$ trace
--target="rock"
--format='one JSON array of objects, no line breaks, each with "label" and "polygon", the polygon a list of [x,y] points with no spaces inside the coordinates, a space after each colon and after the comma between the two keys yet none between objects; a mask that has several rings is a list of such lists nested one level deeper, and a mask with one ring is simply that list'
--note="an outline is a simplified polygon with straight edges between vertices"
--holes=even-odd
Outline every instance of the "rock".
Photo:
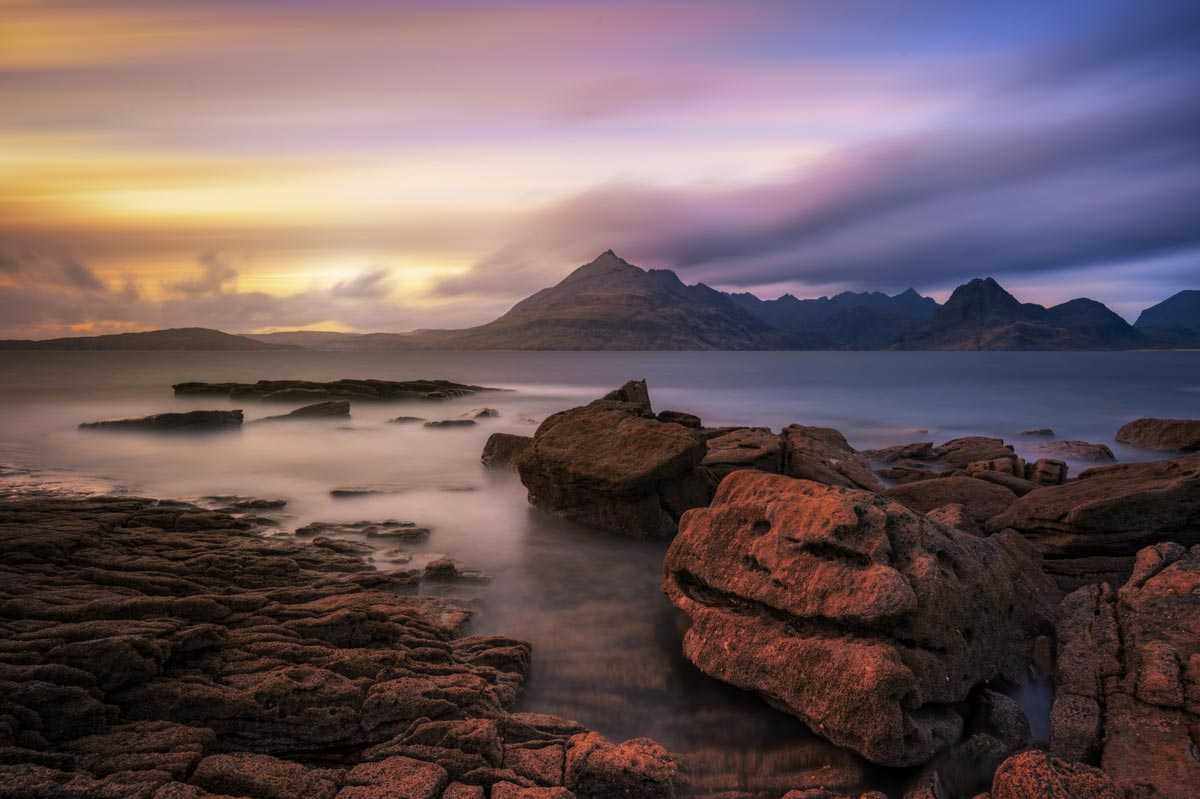
[{"label": "rock", "polygon": [[782,468],[783,445],[781,437],[764,428],[739,428],[708,439],[703,465],[719,480],[733,470],[746,468],[780,474]]},{"label": "rock", "polygon": [[1037,428],[1026,430],[1021,432],[1019,435],[1033,437],[1055,437],[1055,431],[1050,428]]},{"label": "rock", "polygon": [[497,409],[488,407],[476,408],[461,414],[461,418],[472,419],[493,418],[497,418],[501,415]]},{"label": "rock", "polygon": [[331,400],[307,405],[296,409],[286,414],[264,417],[254,421],[256,422],[300,420],[318,418],[344,418],[350,416],[350,402],[346,400]]},{"label": "rock", "polygon": [[329,493],[332,498],[339,499],[350,499],[383,494],[388,492],[378,489],[351,487],[337,488],[331,489]]},{"label": "rock", "polygon": [[295,530],[294,535],[299,537],[361,535],[371,538],[385,538],[412,541],[423,540],[429,536],[431,531],[426,527],[422,527],[413,522],[390,519],[382,521],[331,522],[316,521]]},{"label": "rock", "polygon": [[605,400],[626,403],[636,406],[641,414],[647,416],[654,416],[646,380],[629,380],[621,388],[611,391],[602,398]]},{"label": "rock", "polygon": [[793,477],[803,478],[830,485],[871,490],[880,490],[881,486],[865,458],[857,454],[840,432],[830,428],[812,427],[793,424],[785,428],[782,433],[785,447],[784,462],[784,472]]},{"label": "rock", "polygon": [[1036,750],[1029,750],[1008,758],[995,772],[990,799],[1114,799],[1125,799],[1123,795],[1102,771],[1083,764],[1068,762]]},{"label": "rock", "polygon": [[1195,598],[1200,595],[1200,545],[1187,549],[1175,543],[1162,543],[1139,550],[1131,576],[1116,593],[1106,583],[1082,587],[1064,599],[1056,621],[1059,644],[1057,675],[1059,687],[1052,710],[1051,750],[1059,756],[1093,760],[1125,795],[1135,796],[1188,797],[1200,783],[1200,760],[1196,756],[1196,731],[1200,729],[1200,620]]},{"label": "rock", "polygon": [[967,512],[976,523],[980,524],[1008,508],[1017,498],[1013,491],[1003,486],[970,477],[953,476],[912,482],[896,486],[883,492],[887,496],[918,512],[925,513],[951,503],[963,505]]},{"label": "rock", "polygon": [[477,425],[475,419],[445,419],[447,420],[426,421],[423,426],[427,428],[447,428],[470,427]]},{"label": "rock", "polygon": [[497,636],[462,636],[469,613],[437,597],[398,593],[399,581],[368,566],[356,550],[255,535],[230,516],[183,503],[124,497],[64,498],[37,496],[0,500],[0,796],[28,798],[217,799],[221,797],[347,799],[482,797],[506,782],[522,796],[566,799],[567,747],[580,796],[674,796],[674,764],[658,745],[642,739],[615,746],[564,719],[510,711],[530,670],[529,644]]},{"label": "rock", "polygon": [[949,440],[935,449],[937,461],[951,468],[963,469],[973,462],[1012,457],[1012,448],[999,438],[978,436],[969,436]]},{"label": "rock", "polygon": [[705,455],[705,441],[692,430],[644,416],[629,403],[604,400],[551,415],[539,426],[530,444],[516,465],[532,505],[588,525],[636,537],[669,537],[675,533],[677,520],[684,510],[708,503],[712,490],[712,477],[698,469]]},{"label": "rock", "polygon": [[1086,470],[1077,479],[1062,485],[1039,488],[1016,500],[1006,511],[987,521],[988,530],[1014,529],[1037,545],[1043,554],[1043,566],[1065,591],[1093,582],[1106,581],[1119,585],[1129,574],[1137,551],[1148,544],[1171,540],[1184,545],[1200,543],[1200,458],[1186,457],[1167,461],[1114,465]]},{"label": "rock", "polygon": [[684,655],[706,674],[763,695],[771,704],[802,719],[816,734],[884,765],[905,766],[924,762],[962,735],[964,722],[958,708],[976,686],[1003,675],[1022,675],[1033,636],[1049,625],[1054,589],[1036,566],[1036,551],[1012,533],[982,539],[939,525],[882,496],[751,471],[738,471],[724,478],[710,507],[688,511],[665,560],[664,591],[691,623],[684,637]]},{"label": "rock", "polygon": [[1039,451],[1074,460],[1096,462],[1115,462],[1116,457],[1107,445],[1075,440],[1058,440],[1041,444],[1034,447]]},{"label": "rock", "polygon": [[190,412],[157,414],[141,418],[82,423],[78,426],[82,429],[129,431],[173,432],[190,432],[226,430],[239,427],[243,424],[243,414],[241,410],[199,410]]},{"label": "rock", "polygon": [[320,382],[289,380],[261,380],[254,384],[186,382],[173,385],[176,396],[197,395],[223,395],[231,398],[273,401],[317,401],[338,399],[374,401],[421,400],[439,400],[460,397],[497,389],[442,380],[386,381],[346,379],[324,383]]},{"label": "rock", "polygon": [[1120,428],[1116,435],[1116,441],[1132,446],[1150,450],[1165,451],[1193,451],[1200,450],[1200,420],[1141,418],[1126,424]]},{"label": "rock", "polygon": [[675,799],[678,765],[662,746],[651,740],[643,738],[634,739],[615,745],[596,733],[586,733],[573,736],[567,745],[564,784],[580,799],[618,799],[622,797],[638,797],[642,799]]},{"label": "rock", "polygon": [[1053,485],[1061,485],[1067,481],[1068,467],[1066,463],[1060,460],[1042,458],[1031,464],[1026,463],[1026,479],[1038,486]]},{"label": "rock", "polygon": [[427,421],[425,418],[412,416],[398,416],[388,420],[389,423],[398,424],[410,424]]},{"label": "rock", "polygon": [[662,422],[679,424],[685,427],[699,429],[702,427],[702,422],[700,417],[689,413],[679,411],[667,410],[659,412],[655,417]]},{"label": "rock", "polygon": [[968,469],[974,463],[979,470],[1015,471],[1011,464],[1019,461],[1012,449],[999,438],[979,437],[963,437],[950,440],[936,447],[930,442],[921,442],[866,452],[862,454],[871,461],[886,465],[878,472],[882,477],[900,484],[933,478]]},{"label": "rock", "polygon": [[491,468],[515,467],[516,461],[529,447],[533,440],[531,436],[524,436],[505,433],[494,433],[488,438],[481,455],[481,461],[484,466]]},{"label": "rock", "polygon": [[424,574],[427,579],[432,579],[451,580],[459,576],[459,571],[455,563],[452,559],[443,557],[430,561],[425,567]]},{"label": "rock", "polygon": [[1006,472],[988,471],[978,471],[970,474],[973,478],[1004,487],[1017,496],[1023,496],[1038,486],[1033,482]]},{"label": "rock", "polygon": [[967,465],[966,471],[969,476],[976,476],[980,473],[987,472],[1004,474],[1024,478],[1025,464],[1020,457],[1013,453],[1004,457],[972,462]]},{"label": "rock", "polygon": [[944,526],[959,530],[974,535],[981,536],[985,535],[985,531],[976,519],[972,517],[966,506],[960,503],[951,503],[933,509],[924,514],[930,519]]}]

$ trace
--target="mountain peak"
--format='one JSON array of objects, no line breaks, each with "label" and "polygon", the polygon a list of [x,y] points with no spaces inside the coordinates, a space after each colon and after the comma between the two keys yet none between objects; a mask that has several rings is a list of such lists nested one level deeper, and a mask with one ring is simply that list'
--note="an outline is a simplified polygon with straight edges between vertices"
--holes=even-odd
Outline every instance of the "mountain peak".
[{"label": "mountain peak", "polygon": [[579,267],[567,276],[562,282],[567,283],[590,278],[622,274],[631,275],[644,274],[645,270],[629,263],[617,255],[612,249],[608,249],[591,261]]},{"label": "mountain peak", "polygon": [[1014,320],[1023,316],[1021,303],[1009,293],[992,277],[971,279],[968,283],[958,286],[942,308],[938,310],[937,317],[940,321],[947,322],[1002,320]]}]

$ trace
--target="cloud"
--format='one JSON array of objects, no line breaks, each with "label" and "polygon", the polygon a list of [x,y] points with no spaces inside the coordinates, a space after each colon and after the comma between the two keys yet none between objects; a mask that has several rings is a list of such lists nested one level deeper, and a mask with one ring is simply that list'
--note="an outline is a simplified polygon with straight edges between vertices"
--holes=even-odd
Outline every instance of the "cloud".
[{"label": "cloud", "polygon": [[200,276],[194,279],[164,284],[164,288],[169,291],[192,296],[213,295],[220,295],[224,293],[226,284],[236,280],[239,273],[230,266],[225,258],[220,253],[210,252],[201,255],[197,258],[202,271]]},{"label": "cloud", "polygon": [[335,297],[360,299],[365,298],[372,298],[376,299],[385,297],[391,292],[391,287],[387,280],[390,272],[386,269],[380,268],[366,271],[349,280],[339,282],[334,285],[330,291],[331,295]]},{"label": "cloud", "polygon": [[91,292],[106,292],[108,287],[87,265],[73,258],[63,258],[60,265],[62,275],[68,284],[80,289]]}]

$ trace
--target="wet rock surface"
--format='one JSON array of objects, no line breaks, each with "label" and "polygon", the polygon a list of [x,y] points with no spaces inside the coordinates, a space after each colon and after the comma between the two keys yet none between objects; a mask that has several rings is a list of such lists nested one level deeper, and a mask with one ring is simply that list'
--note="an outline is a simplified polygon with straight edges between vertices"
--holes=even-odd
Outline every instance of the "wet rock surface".
[{"label": "wet rock surface", "polygon": [[1062,485],[1039,488],[1019,498],[1007,509],[987,522],[989,530],[1014,529],[1037,545],[1043,554],[1043,566],[1065,591],[1102,580],[1117,585],[1129,576],[1136,551],[1149,544],[1171,541],[1189,546],[1200,542],[1200,457],[1192,456],[1164,461],[1114,465],[1086,470],[1076,479]]},{"label": "wet rock surface", "polygon": [[210,395],[226,396],[232,399],[243,399],[273,401],[316,401],[338,399],[368,401],[436,400],[467,396],[481,392],[497,390],[486,387],[440,380],[393,381],[344,379],[330,382],[319,382],[295,380],[261,380],[255,383],[220,383],[186,382],[173,385],[176,396]]},{"label": "wet rock surface", "polygon": [[1077,440],[1057,440],[1037,445],[1034,449],[1048,454],[1079,461],[1107,463],[1115,462],[1116,458],[1113,452],[1107,445]]},{"label": "wet rock surface", "polygon": [[1121,427],[1115,435],[1118,442],[1145,449],[1160,451],[1193,451],[1200,450],[1200,420],[1192,419],[1173,419],[1143,418],[1128,423]]},{"label": "wet rock surface", "polygon": [[1129,796],[1193,797],[1200,782],[1200,759],[1197,755],[1200,726],[1200,545],[1189,548],[1166,542],[1139,551],[1132,575],[1118,591],[1104,584],[1082,587],[1064,599],[1058,613],[1057,694],[1052,711],[1051,748],[1057,756],[1096,764]]},{"label": "wet rock surface", "polygon": [[225,430],[239,428],[243,422],[243,414],[241,410],[198,410],[189,412],[157,414],[138,418],[80,423],[79,428],[89,430],[134,431],[159,432],[196,432]]},{"label": "wet rock surface", "polygon": [[493,433],[487,441],[481,455],[481,461],[484,466],[491,468],[515,467],[516,461],[528,448],[532,442],[532,437],[505,433]]},{"label": "wet rock surface", "polygon": [[664,591],[689,619],[683,654],[705,673],[761,695],[772,704],[802,719],[818,734],[877,763],[898,766],[920,763],[959,740],[964,730],[963,704],[978,685],[999,676],[1023,674],[1032,637],[1050,627],[1055,590],[1037,568],[1036,551],[1017,535],[1005,534],[984,539],[946,528],[879,495],[750,471],[737,471],[722,482],[710,507],[688,511],[665,559]]},{"label": "wet rock surface", "polygon": [[562,718],[510,712],[529,671],[530,646],[504,637],[462,635],[468,612],[436,597],[403,594],[396,581],[339,548],[260,537],[234,517],[184,503],[132,498],[30,498],[0,500],[0,795],[7,797],[334,797],[338,799],[501,795],[558,796],[675,796],[675,761],[653,742],[638,740],[616,745]]},{"label": "wet rock surface", "polygon": [[350,402],[346,400],[331,400],[303,406],[285,414],[264,417],[253,421],[260,422],[302,420],[329,418],[348,418],[350,414]]}]

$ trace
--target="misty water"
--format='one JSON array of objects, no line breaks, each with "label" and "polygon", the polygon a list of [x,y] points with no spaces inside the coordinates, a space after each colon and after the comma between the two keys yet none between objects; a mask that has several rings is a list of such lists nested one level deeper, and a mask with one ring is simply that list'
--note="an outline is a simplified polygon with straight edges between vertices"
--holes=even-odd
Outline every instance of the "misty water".
[{"label": "misty water", "polygon": [[[793,719],[703,676],[681,657],[678,620],[658,588],[664,543],[638,542],[575,526],[531,509],[516,475],[482,470],[478,455],[491,432],[530,434],[548,413],[589,401],[630,378],[647,377],[656,408],[694,411],[709,425],[801,423],[837,427],[859,449],[974,434],[1001,435],[1031,458],[1039,440],[1016,435],[1029,428],[1053,427],[1059,436],[1109,444],[1123,461],[1148,457],[1115,444],[1112,436],[1122,423],[1138,416],[1195,417],[1200,411],[1200,352],[1056,353],[326,353],[297,351],[233,353],[0,352],[0,492],[48,487],[65,492],[121,492],[165,498],[235,495],[288,500],[272,534],[285,535],[310,522],[402,519],[433,528],[429,540],[418,544],[377,543],[379,568],[414,568],[441,554],[491,575],[489,583],[423,584],[419,590],[450,595],[475,609],[472,632],[507,634],[534,643],[534,670],[521,708],[574,718],[614,739],[651,736],[680,753],[712,788],[795,788],[798,773],[826,773],[831,783],[859,761],[815,738]],[[244,408],[248,421],[290,408],[206,397],[174,398],[170,384],[187,380],[248,382],[265,379],[440,378],[510,389],[446,402],[355,403],[348,420],[249,425],[237,432],[194,436],[83,432],[77,423],[201,408]],[[443,420],[486,405],[501,413],[463,430],[387,423],[400,414]],[[337,487],[380,492],[348,500],[330,497]],[[397,548],[413,556],[406,566],[389,562]],[[892,777],[870,773],[868,781],[885,785]]]}]

